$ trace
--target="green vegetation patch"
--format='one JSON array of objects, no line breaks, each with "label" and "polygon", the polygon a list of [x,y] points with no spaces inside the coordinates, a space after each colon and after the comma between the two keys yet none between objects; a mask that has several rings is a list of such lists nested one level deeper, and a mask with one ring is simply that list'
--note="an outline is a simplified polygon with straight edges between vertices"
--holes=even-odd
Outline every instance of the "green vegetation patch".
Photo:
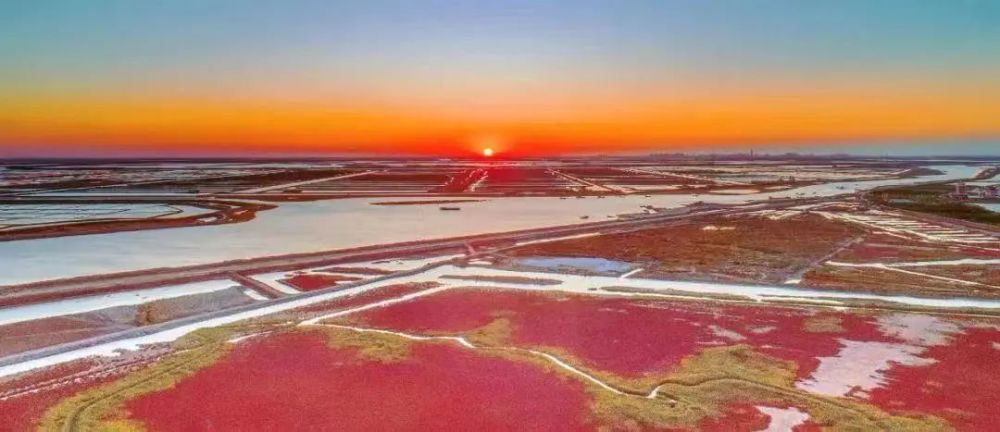
[{"label": "green vegetation patch", "polygon": [[320,327],[327,337],[329,347],[337,349],[355,349],[359,358],[364,360],[385,363],[396,363],[404,361],[410,357],[411,340],[392,334],[376,332],[363,332],[350,329],[333,327]]},{"label": "green vegetation patch", "polygon": [[936,184],[934,185],[926,185],[881,189],[874,193],[875,200],[881,204],[900,209],[931,214],[974,222],[990,224],[1000,224],[1000,214],[976,205],[956,200],[949,195],[953,186],[949,184]]},{"label": "green vegetation patch", "polygon": [[484,326],[465,334],[465,338],[476,346],[497,347],[508,345],[511,343],[513,330],[510,320],[506,318],[498,318]]},{"label": "green vegetation patch", "polygon": [[599,423],[607,430],[636,430],[642,427],[667,428],[696,428],[698,423],[706,418],[722,416],[730,404],[738,402],[770,405],[799,407],[810,414],[812,420],[830,431],[856,431],[879,430],[908,431],[937,431],[951,429],[944,421],[930,416],[907,417],[890,415],[871,405],[858,401],[816,395],[794,388],[795,368],[793,363],[778,360],[757,352],[747,345],[708,348],[682,361],[680,365],[663,378],[656,398],[617,395],[608,391],[593,392],[592,412]]},{"label": "green vegetation patch", "polygon": [[696,428],[699,420],[722,415],[729,403],[737,400],[765,402],[776,402],[780,400],[770,388],[790,387],[795,377],[793,366],[756,353],[747,345],[710,348],[682,361],[678,367],[652,386],[658,389],[656,398],[645,397],[653,388],[635,395],[620,395],[606,391],[591,391],[594,397],[591,408],[596,421],[604,428],[610,430],[639,430],[644,427],[665,428]]},{"label": "green vegetation patch", "polygon": [[123,419],[119,420],[105,421],[100,423],[97,430],[101,432],[143,432],[147,431],[145,424],[139,421],[127,419]]},{"label": "green vegetation patch", "polygon": [[183,337],[174,343],[175,352],[141,370],[129,374],[115,381],[82,392],[63,400],[45,413],[39,425],[39,431],[94,431],[109,432],[144,431],[143,423],[127,419],[128,415],[123,406],[129,400],[148,394],[168,389],[199,370],[216,362],[230,350],[232,345],[225,342],[235,333],[247,327],[224,327],[201,329]]},{"label": "green vegetation patch", "polygon": [[842,324],[842,320],[840,317],[833,315],[814,315],[804,320],[802,328],[805,332],[814,333],[823,333],[838,334],[843,333],[846,331]]},{"label": "green vegetation patch", "polygon": [[936,202],[932,203],[922,202],[916,202],[912,203],[893,203],[892,206],[900,209],[933,214],[946,217],[974,222],[1000,225],[1000,213],[994,212],[985,208],[972,204],[960,202]]}]

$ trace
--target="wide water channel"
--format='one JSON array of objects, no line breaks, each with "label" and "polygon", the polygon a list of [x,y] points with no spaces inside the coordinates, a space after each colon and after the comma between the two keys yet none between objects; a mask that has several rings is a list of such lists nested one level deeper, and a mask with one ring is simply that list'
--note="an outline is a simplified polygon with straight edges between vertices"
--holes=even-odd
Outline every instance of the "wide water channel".
[{"label": "wide water channel", "polygon": [[161,267],[179,266],[274,255],[320,251],[360,246],[536,228],[585,222],[604,220],[619,214],[640,212],[642,205],[670,208],[680,207],[699,201],[714,203],[736,204],[776,197],[810,197],[834,195],[885,185],[969,178],[975,175],[981,168],[961,165],[931,166],[945,174],[911,179],[829,183],[778,192],[736,195],[693,194],[588,198],[520,197],[487,199],[481,202],[460,204],[462,211],[440,211],[437,205],[391,206],[376,206],[369,203],[386,199],[347,199],[300,203],[282,203],[278,209],[259,213],[255,220],[243,223],[197,227],[141,231],[4,242],[0,243],[0,285],[17,284],[50,279]]}]

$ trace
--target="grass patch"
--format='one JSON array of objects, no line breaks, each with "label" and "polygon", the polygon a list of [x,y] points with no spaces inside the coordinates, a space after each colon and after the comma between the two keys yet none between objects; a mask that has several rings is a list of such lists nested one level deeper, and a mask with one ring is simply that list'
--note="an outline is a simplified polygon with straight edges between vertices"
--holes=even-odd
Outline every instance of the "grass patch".
[{"label": "grass patch", "polygon": [[900,209],[931,214],[974,222],[990,224],[1000,224],[1000,214],[975,205],[955,200],[949,196],[952,186],[935,184],[883,189],[878,190],[874,195],[875,200],[881,204]]},{"label": "grass patch", "polygon": [[[602,427],[609,430],[640,430],[647,427],[660,428],[696,428],[699,421],[709,417],[721,416],[729,403],[735,400],[777,401],[766,386],[790,386],[794,379],[794,366],[756,353],[749,346],[738,346],[710,348],[684,360],[675,370],[667,374],[659,385],[658,398],[651,399],[641,396],[624,396],[605,391],[593,392],[592,413]],[[740,385],[744,380],[763,385]],[[730,377],[740,377],[736,381]]]},{"label": "grass patch", "polygon": [[125,419],[121,420],[115,420],[102,422],[98,429],[101,432],[146,432],[147,429],[143,423],[138,421],[132,420]]},{"label": "grass patch", "polygon": [[337,349],[355,349],[359,358],[364,360],[385,363],[396,363],[404,361],[410,356],[411,340],[391,334],[372,332],[362,332],[349,329],[330,327],[320,327],[327,337],[329,347]]},{"label": "grass patch", "polygon": [[738,402],[746,402],[799,407],[810,414],[812,420],[830,431],[864,431],[868,430],[927,431],[949,430],[949,426],[942,420],[927,416],[913,417],[893,416],[871,405],[856,401],[814,395],[794,388],[795,368],[793,363],[778,360],[757,352],[745,344],[725,347],[708,348],[682,361],[678,367],[665,376],[656,400],[617,395],[609,392],[594,393],[592,412],[604,428],[611,430],[637,430],[644,427],[663,428],[697,428],[698,423],[706,418],[722,416],[729,405]]},{"label": "grass patch", "polygon": [[[525,348],[549,353],[625,393],[617,395],[539,356],[509,346],[511,325],[507,318],[501,317],[485,326],[462,335],[478,346],[489,347],[478,352],[500,356],[515,361],[527,361],[550,372],[583,383],[592,398],[590,409],[593,423],[600,430],[643,430],[647,428],[697,428],[699,422],[707,418],[722,416],[731,403],[744,402],[782,406],[795,406],[807,411],[815,422],[832,431],[894,430],[905,431],[929,431],[948,430],[949,426],[942,420],[928,416],[894,416],[864,402],[815,395],[795,388],[796,366],[794,362],[779,360],[755,351],[748,345],[738,345],[708,348],[685,359],[672,369],[637,378],[624,377],[610,372],[588,368],[585,362],[562,349],[550,347],[535,347]],[[819,316],[815,324],[816,329],[826,331],[843,330],[840,320]],[[645,397],[658,386],[658,397],[651,399]]]},{"label": "grass patch", "polygon": [[506,318],[498,318],[484,326],[465,334],[465,338],[475,345],[479,346],[494,347],[504,346],[510,344],[513,332],[510,320]]},{"label": "grass patch", "polygon": [[85,391],[65,399],[51,408],[44,414],[39,426],[39,431],[96,431],[109,432],[144,431],[143,423],[126,419],[128,414],[123,407],[127,401],[147,394],[169,389],[181,380],[214,363],[230,351],[231,344],[225,343],[233,334],[247,326],[235,327],[228,326],[198,330],[177,340],[173,345],[175,352],[141,370],[131,373],[120,379]]},{"label": "grass patch", "polygon": [[960,202],[916,202],[912,203],[893,203],[889,205],[900,209],[937,215],[957,219],[980,223],[1000,225],[1000,213],[994,212],[985,208],[971,204]]},{"label": "grass patch", "polygon": [[840,317],[832,315],[815,315],[804,320],[803,325],[803,331],[811,333],[819,333],[838,334],[843,333],[846,331],[842,324],[842,320]]}]

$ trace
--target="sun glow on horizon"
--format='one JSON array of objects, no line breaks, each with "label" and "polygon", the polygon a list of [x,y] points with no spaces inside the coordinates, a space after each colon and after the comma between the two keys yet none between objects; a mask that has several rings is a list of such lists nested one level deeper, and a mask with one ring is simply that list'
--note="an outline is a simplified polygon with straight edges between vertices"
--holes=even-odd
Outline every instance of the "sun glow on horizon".
[{"label": "sun glow on horizon", "polygon": [[501,152],[506,151],[509,147],[507,139],[503,136],[490,133],[488,134],[480,134],[467,138],[469,149],[483,157],[487,158],[491,158]]},{"label": "sun glow on horizon", "polygon": [[840,2],[836,5],[761,0],[770,6],[739,2],[546,2],[526,8],[506,2],[471,2],[458,8],[448,2],[287,2],[296,6],[247,0],[237,9],[220,2],[181,0],[170,2],[115,2],[97,9],[84,2],[27,3],[1,19],[0,57],[5,59],[0,78],[0,157],[291,155],[394,154],[507,159],[532,156],[629,152],[719,151],[770,146],[806,149],[837,143],[865,144],[879,142],[1000,140],[1000,58],[994,54],[1000,26],[992,25],[997,11],[990,2],[924,2],[906,9],[893,2]]}]

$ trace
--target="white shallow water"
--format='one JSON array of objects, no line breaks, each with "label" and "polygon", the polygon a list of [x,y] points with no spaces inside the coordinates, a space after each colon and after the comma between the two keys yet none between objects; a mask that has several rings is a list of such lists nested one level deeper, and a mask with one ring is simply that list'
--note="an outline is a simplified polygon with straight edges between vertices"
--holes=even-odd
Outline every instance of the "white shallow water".
[{"label": "white shallow water", "polygon": [[158,300],[219,291],[239,285],[230,280],[214,280],[210,281],[199,282],[155,288],[68,299],[57,301],[5,308],[0,308],[0,325],[45,318],[76,314],[114,307],[136,305]]},{"label": "white shallow water", "polygon": [[[927,347],[948,345],[954,335],[960,333],[964,330],[956,323],[934,316],[917,314],[899,313],[878,316],[878,325],[881,333],[887,336],[899,339],[903,342],[884,342],[840,340],[841,348],[834,357],[819,357],[820,363],[815,371],[807,378],[796,383],[796,387],[809,391],[830,396],[845,396],[859,389],[865,393],[888,384],[886,373],[896,366],[922,366],[933,364],[936,360],[922,357]],[[863,396],[862,392],[855,396]]]},{"label": "white shallow water", "polygon": [[675,209],[698,201],[717,203],[740,203],[772,197],[821,196],[851,192],[855,189],[910,182],[965,178],[972,177],[980,168],[964,166],[942,166],[937,168],[947,174],[916,179],[834,183],[804,187],[789,191],[741,195],[666,195],[647,198],[640,196],[576,199],[545,197],[496,198],[481,202],[461,204],[462,211],[442,212],[435,205],[405,206],[375,206],[368,203],[385,199],[348,199],[302,203],[284,203],[277,209],[258,213],[257,219],[245,223],[4,242],[0,243],[0,285],[25,283],[49,279],[160,267],[189,265],[262,256],[319,251],[351,247],[543,227],[579,223],[581,216],[589,216],[589,221],[607,220],[607,216],[640,212],[642,204]]},{"label": "white shallow water", "polygon": [[446,265],[414,277],[411,281],[423,281],[443,275],[453,275],[475,277],[508,277],[515,276],[539,279],[557,279],[563,282],[558,285],[510,284],[481,280],[464,280],[462,286],[496,287],[542,291],[563,291],[597,295],[624,296],[639,296],[643,294],[605,291],[601,289],[613,287],[636,288],[662,292],[666,295],[673,295],[677,292],[683,292],[691,295],[740,296],[756,301],[771,301],[775,302],[790,301],[840,305],[853,301],[872,301],[892,303],[908,306],[947,309],[977,308],[982,309],[1000,309],[1000,300],[968,298],[931,298],[802,288],[791,286],[772,286],[648,279],[635,277],[624,279],[614,276],[588,276],[546,272],[518,271],[476,266],[460,267]]},{"label": "white shallow water", "polygon": [[[0,366],[0,378],[36,369],[65,363],[93,356],[115,356],[126,351],[133,351],[147,345],[170,342],[199,329],[215,327],[302,307],[341,297],[354,295],[383,286],[399,283],[400,279],[390,279],[362,286],[336,291],[283,303],[275,304],[252,310],[222,316],[128,339],[122,339],[64,352],[53,355],[6,366]],[[418,292],[351,309],[349,311],[359,311],[374,307],[379,307],[442,291],[450,287],[442,286]]]},{"label": "white shallow water", "polygon": [[[798,296],[812,297],[816,291],[798,289],[640,279],[620,279],[615,277],[529,272],[519,272],[476,266],[462,267],[443,265],[415,274],[387,279],[351,288],[321,294],[214,318],[130,339],[119,340],[7,366],[0,368],[0,377],[6,376],[93,356],[111,356],[123,350],[134,350],[149,344],[169,342],[201,328],[214,327],[302,307],[341,297],[354,295],[384,286],[415,282],[437,282],[439,286],[356,307],[310,318],[299,325],[315,325],[324,320],[374,308],[378,308],[438,293],[455,287],[441,277],[447,275],[487,276],[509,276],[514,275],[532,278],[557,278],[562,283],[554,286],[476,281],[464,281],[458,286],[497,288],[537,291],[559,291],[613,297],[642,297],[636,293],[603,291],[599,288],[612,286],[644,288],[655,290],[687,291],[694,294],[734,294],[762,300],[794,299]],[[945,323],[903,315],[881,321],[886,331],[898,337],[927,345],[940,344],[954,328]],[[842,389],[839,378],[845,375],[852,379],[857,375],[849,368],[843,373],[842,361],[833,359],[833,364],[828,366],[831,375],[815,377],[802,385],[823,387],[830,391]],[[990,300],[930,299],[930,303],[915,302],[919,305],[931,305],[944,308],[972,306],[1000,310],[1000,302]],[[885,301],[913,304],[914,298],[829,292],[826,297],[841,298],[875,298]],[[881,368],[883,364],[878,358],[870,358],[865,371]],[[919,335],[931,331],[938,332],[942,335],[928,338]],[[877,385],[879,376],[872,381]],[[657,389],[649,396],[655,397]],[[830,300],[836,305],[840,301]]]},{"label": "white shallow water", "polygon": [[757,409],[771,418],[767,428],[760,432],[792,432],[794,428],[802,424],[811,417],[807,414],[795,407],[783,408],[779,408],[763,406],[756,406]]},{"label": "white shallow water", "polygon": [[52,223],[63,223],[77,221],[111,219],[129,219],[136,218],[189,216],[215,212],[216,210],[183,205],[149,204],[1,204],[0,209],[0,225],[28,225]]},{"label": "white shallow water", "polygon": [[807,379],[796,383],[796,387],[811,392],[834,397],[847,395],[855,388],[866,392],[884,385],[886,380],[885,374],[892,366],[927,366],[935,361],[919,357],[926,350],[922,347],[895,343],[841,340],[842,347],[835,357],[819,357],[820,363],[815,372]]}]

